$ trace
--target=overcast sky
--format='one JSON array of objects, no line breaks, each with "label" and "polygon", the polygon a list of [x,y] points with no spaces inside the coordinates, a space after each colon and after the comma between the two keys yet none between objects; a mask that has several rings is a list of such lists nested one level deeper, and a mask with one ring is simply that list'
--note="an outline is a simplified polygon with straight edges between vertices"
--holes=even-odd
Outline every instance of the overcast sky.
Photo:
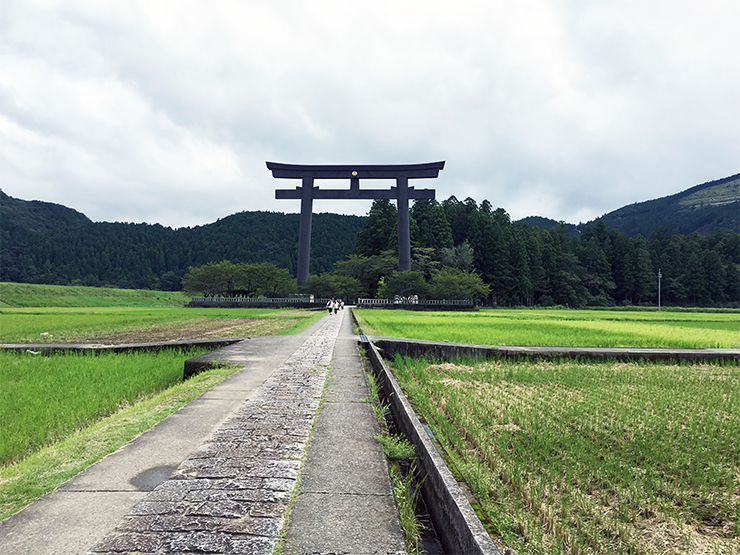
[{"label": "overcast sky", "polygon": [[[60,203],[83,212],[93,220],[159,223],[174,227],[206,224],[239,211],[299,212],[298,200],[275,200],[275,188],[294,188],[298,182],[272,179],[264,161],[304,164],[402,164],[447,161],[437,180],[418,180],[412,185],[437,189],[437,199],[471,197],[505,209],[515,220],[533,214],[575,223],[585,222],[624,205],[663,196],[740,171],[740,57],[737,44],[740,4],[737,0],[556,0],[294,1],[290,0],[190,1],[68,1],[0,0],[0,188],[11,197]],[[366,215],[371,201],[316,201],[314,211]],[[362,187],[387,187],[391,183],[364,181]],[[342,182],[316,182],[323,187],[350,187]]]}]

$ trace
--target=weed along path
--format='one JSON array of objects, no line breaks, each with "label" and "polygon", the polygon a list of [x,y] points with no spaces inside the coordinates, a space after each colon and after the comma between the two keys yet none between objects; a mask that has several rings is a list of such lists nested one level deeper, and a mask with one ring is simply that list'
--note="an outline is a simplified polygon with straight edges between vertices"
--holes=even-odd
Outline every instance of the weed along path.
[{"label": "weed along path", "polygon": [[[297,336],[261,337],[226,348],[245,368],[142,435],[18,513],[0,523],[0,549],[3,553],[66,554],[139,552],[156,553],[205,552],[210,553],[272,553],[277,544],[305,455],[339,334],[352,334],[347,311],[327,316]],[[364,523],[343,521],[347,531],[362,528]],[[301,526],[301,512],[297,510],[291,526]],[[393,551],[403,550],[403,534],[398,526],[399,548]],[[306,477],[313,466],[310,457],[306,463]],[[373,512],[366,511],[358,517],[369,519]],[[348,347],[348,340],[342,338],[338,345]],[[389,484],[388,499],[395,510]],[[356,465],[357,471],[366,471],[365,465]],[[359,363],[354,373],[362,375]],[[366,402],[369,418],[374,418]]]}]

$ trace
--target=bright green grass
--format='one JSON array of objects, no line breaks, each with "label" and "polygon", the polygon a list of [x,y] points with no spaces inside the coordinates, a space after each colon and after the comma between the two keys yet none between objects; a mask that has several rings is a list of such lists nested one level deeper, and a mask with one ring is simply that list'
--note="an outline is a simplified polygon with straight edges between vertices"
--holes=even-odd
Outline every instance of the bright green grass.
[{"label": "bright green grass", "polygon": [[638,553],[645,554],[711,553],[736,554],[740,548],[740,368],[737,364],[691,365],[620,363],[538,363],[505,361],[469,364],[438,364],[396,357],[393,371],[416,409],[431,426],[457,472],[471,486],[503,543],[525,554],[598,553]]},{"label": "bright green grass", "polygon": [[265,325],[250,333],[241,333],[237,327],[229,332],[230,336],[280,334],[291,334],[301,330],[324,315],[323,311],[307,311],[287,309],[242,309],[180,308],[88,307],[79,307],[57,308],[0,308],[0,342],[11,343],[59,342],[82,341],[86,338],[111,335],[121,332],[157,327],[170,327],[214,318],[231,319],[261,319]]},{"label": "bright green grass", "polygon": [[37,356],[27,353],[0,351],[0,461],[4,465],[19,460],[42,447],[58,442],[69,434],[142,399],[173,385],[182,379],[184,360],[203,352],[180,352],[168,350],[155,353],[103,354],[96,356],[85,354],[62,354],[51,356]]},{"label": "bright green grass", "polygon": [[5,282],[0,282],[0,306],[29,307],[88,307],[92,306],[103,307],[125,306],[148,307],[181,307],[189,301],[191,297],[182,292],[170,292],[151,290],[133,290],[97,287],[48,285]]},{"label": "bright green grass", "polygon": [[414,311],[355,309],[355,313],[368,334],[372,335],[490,345],[628,347],[685,348],[740,348],[740,312],[646,312],[591,310],[559,310],[485,309],[478,312],[418,312]]},{"label": "bright green grass", "polygon": [[222,367],[200,373],[184,382],[180,382],[156,395],[113,414],[87,427],[74,432],[63,441],[40,449],[16,464],[0,468],[0,520],[4,519],[58,486],[76,474],[147,430],[238,370],[238,367]]}]

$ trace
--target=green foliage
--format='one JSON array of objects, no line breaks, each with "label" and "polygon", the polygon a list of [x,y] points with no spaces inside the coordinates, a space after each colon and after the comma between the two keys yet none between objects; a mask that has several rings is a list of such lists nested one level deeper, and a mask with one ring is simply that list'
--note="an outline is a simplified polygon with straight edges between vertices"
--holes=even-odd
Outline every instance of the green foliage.
[{"label": "green foliage", "polygon": [[416,233],[412,233],[411,240],[416,246],[435,249],[450,248],[454,246],[450,224],[447,220],[442,206],[435,200],[416,200],[410,210],[410,217],[416,222]]},{"label": "green foliage", "polygon": [[381,279],[378,288],[378,298],[393,298],[397,296],[407,297],[417,295],[420,299],[424,299],[428,297],[429,287],[421,272],[411,271],[400,272],[395,270],[389,277]]},{"label": "green foliage", "polygon": [[[241,212],[207,225],[190,228],[171,229],[160,225],[98,222],[94,223],[78,212],[55,204],[14,199],[3,194],[0,200],[0,265],[3,281],[171,290],[180,287],[180,281],[189,267],[196,267],[225,260],[250,264],[268,262],[294,273],[296,268],[299,221],[299,215],[271,212]],[[343,259],[353,251],[355,238],[364,218],[332,214],[314,214],[312,222],[312,246],[311,271],[324,272],[331,270],[335,262]]]},{"label": "green foliage", "polygon": [[397,209],[388,199],[375,199],[368,215],[363,224],[362,229],[358,232],[355,253],[360,256],[376,256],[389,249],[397,249],[397,236],[393,236],[397,231]]},{"label": "green foliage", "polygon": [[463,299],[480,300],[486,298],[490,292],[490,287],[483,282],[479,275],[469,272],[463,271],[453,267],[446,267],[435,275],[432,280],[430,290],[431,296],[436,299]]},{"label": "green foliage", "polygon": [[386,251],[379,256],[367,256],[351,255],[347,260],[341,261],[336,264],[334,273],[335,275],[352,277],[358,280],[362,286],[362,296],[374,297],[380,280],[385,276],[390,276],[398,267],[398,260],[396,256]]},{"label": "green foliage", "polygon": [[722,313],[592,310],[485,309],[475,313],[445,312],[387,311],[354,309],[354,313],[368,334],[373,335],[478,344],[495,345],[583,346],[602,347],[725,348],[740,348],[740,319],[737,311]]},{"label": "green foliage", "polygon": [[390,476],[395,500],[406,539],[407,550],[410,555],[420,555],[424,553],[421,538],[421,532],[425,527],[418,519],[416,513],[416,504],[420,494],[421,482],[417,481],[416,463],[412,463],[405,477],[401,475],[399,468],[395,465],[390,465]]},{"label": "green foliage", "polygon": [[467,240],[456,246],[449,248],[440,248],[440,262],[442,266],[456,268],[463,271],[472,271],[473,267],[474,253]]},{"label": "green foliage", "polygon": [[279,297],[295,292],[296,288],[295,281],[286,269],[276,268],[272,263],[250,264],[233,264],[229,261],[223,261],[218,263],[212,263],[196,268],[190,268],[182,281],[183,289],[190,293],[211,296],[225,296],[229,297],[244,296],[248,297],[257,296]]},{"label": "green foliage", "polygon": [[401,436],[393,435],[378,434],[375,438],[382,446],[387,458],[393,460],[412,460],[415,456],[415,448],[410,442]]},{"label": "green foliage", "polygon": [[717,228],[727,231],[737,231],[740,227],[740,173],[729,177],[698,185],[674,195],[629,205],[609,213],[599,218],[611,229],[617,229],[628,237],[639,235],[647,237],[660,227],[664,227],[672,233],[686,235],[697,232],[707,235]]},{"label": "green foliage", "polygon": [[[491,291],[483,302],[495,306],[655,306],[658,302],[658,271],[662,274],[660,296],[661,306],[740,307],[740,234],[701,224],[703,234],[677,235],[671,221],[655,229],[658,218],[639,216],[652,226],[649,236],[632,236],[607,227],[604,218],[575,230],[562,222],[542,228],[511,220],[503,209],[468,198],[461,202],[453,196],[439,204],[434,201],[416,201],[411,209],[412,270],[422,273],[427,284],[445,266],[478,274]],[[291,273],[296,267],[298,216],[257,212],[236,214],[208,226],[177,230],[143,224],[94,224],[78,213],[50,203],[33,204],[4,197],[0,247],[0,261],[4,279],[33,282],[99,285],[114,283],[127,287],[175,290],[188,267],[232,263],[254,265],[270,263]],[[366,219],[315,213],[313,220],[311,272],[317,275],[331,273],[357,279],[361,285],[359,296],[375,296],[381,277],[386,285],[397,267],[397,212],[389,200],[377,200]],[[735,176],[656,201],[674,203],[693,214],[704,213],[705,207],[718,194],[722,210],[732,205],[738,182]],[[258,277],[216,287],[247,295],[257,294],[263,280]],[[272,296],[289,287],[272,287]]]},{"label": "green foliage", "polygon": [[328,273],[317,276],[313,275],[308,277],[300,289],[303,293],[312,294],[318,298],[338,298],[346,300],[352,300],[367,294],[359,280],[353,277]]}]

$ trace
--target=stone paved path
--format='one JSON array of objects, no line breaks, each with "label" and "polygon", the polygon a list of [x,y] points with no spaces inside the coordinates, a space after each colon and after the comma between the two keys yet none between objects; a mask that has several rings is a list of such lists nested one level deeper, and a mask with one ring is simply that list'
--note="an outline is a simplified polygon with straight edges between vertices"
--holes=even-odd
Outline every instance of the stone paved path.
[{"label": "stone paved path", "polygon": [[364,373],[358,346],[349,315],[344,315],[343,324],[336,343],[323,399],[308,451],[295,504],[292,509],[283,549],[284,555],[325,553],[348,554],[394,554],[406,552],[405,540],[392,490],[387,463],[383,450],[375,438],[379,431],[370,400],[370,393]]},{"label": "stone paved path", "polygon": [[219,428],[212,438],[181,464],[171,478],[162,483],[133,508],[113,532],[97,543],[90,554],[151,553],[176,553],[253,554],[272,553],[283,524],[291,493],[294,488],[323,389],[342,317],[325,317],[324,325],[304,343],[238,411]]}]

